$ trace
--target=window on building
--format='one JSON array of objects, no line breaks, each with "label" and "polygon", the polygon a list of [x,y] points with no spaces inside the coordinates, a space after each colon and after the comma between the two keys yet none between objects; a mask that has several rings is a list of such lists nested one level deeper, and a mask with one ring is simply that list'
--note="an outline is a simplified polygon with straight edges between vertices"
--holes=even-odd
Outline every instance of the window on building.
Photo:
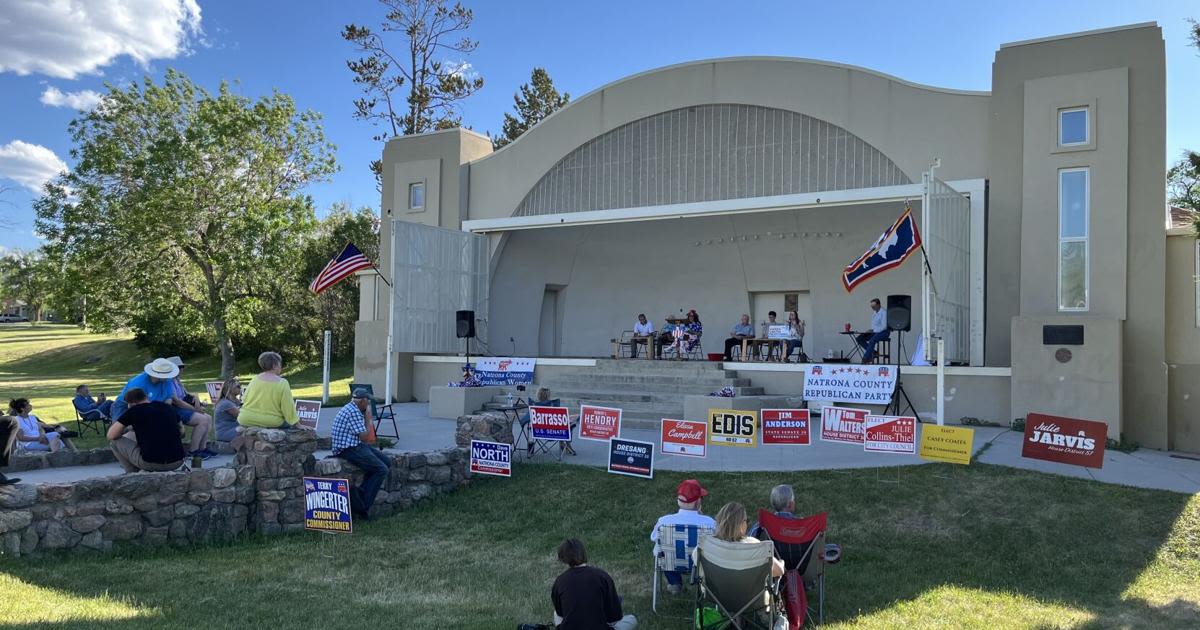
[{"label": "window on building", "polygon": [[409,183],[409,209],[412,210],[424,208],[425,198],[425,186],[423,182]]},{"label": "window on building", "polygon": [[1059,146],[1066,146],[1084,145],[1089,143],[1089,123],[1088,119],[1089,107],[1078,107],[1059,110],[1058,122]]},{"label": "window on building", "polygon": [[1059,211],[1058,296],[1059,310],[1072,311],[1084,311],[1088,309],[1089,291],[1089,255],[1088,236],[1090,211],[1089,178],[1089,168],[1073,168],[1059,170]]}]

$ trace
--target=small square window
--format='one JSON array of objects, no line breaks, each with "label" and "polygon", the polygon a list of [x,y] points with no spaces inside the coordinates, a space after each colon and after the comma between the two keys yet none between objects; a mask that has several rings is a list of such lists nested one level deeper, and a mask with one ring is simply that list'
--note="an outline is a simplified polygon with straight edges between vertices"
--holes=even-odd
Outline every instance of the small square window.
[{"label": "small square window", "polygon": [[409,184],[409,209],[421,209],[424,207],[425,199],[425,186],[423,182]]},{"label": "small square window", "polygon": [[1089,143],[1089,125],[1088,116],[1089,112],[1087,107],[1059,110],[1059,146],[1068,146],[1084,145]]}]

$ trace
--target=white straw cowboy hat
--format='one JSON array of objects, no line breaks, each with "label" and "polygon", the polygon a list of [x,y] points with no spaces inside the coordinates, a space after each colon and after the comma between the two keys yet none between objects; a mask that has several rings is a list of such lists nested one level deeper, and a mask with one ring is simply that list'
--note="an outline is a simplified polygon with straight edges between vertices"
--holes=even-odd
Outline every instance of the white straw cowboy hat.
[{"label": "white straw cowboy hat", "polygon": [[144,366],[145,373],[152,377],[166,380],[176,377],[179,373],[179,367],[166,359],[162,358],[158,358]]}]

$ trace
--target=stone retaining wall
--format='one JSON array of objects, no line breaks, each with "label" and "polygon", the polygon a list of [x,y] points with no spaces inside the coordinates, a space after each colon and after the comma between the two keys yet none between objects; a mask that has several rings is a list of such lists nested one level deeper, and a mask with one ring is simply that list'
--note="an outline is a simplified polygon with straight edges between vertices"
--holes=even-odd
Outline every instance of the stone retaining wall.
[{"label": "stone retaining wall", "polygon": [[[361,471],[339,459],[314,460],[319,441],[309,432],[271,429],[248,429],[242,434],[233,466],[183,472],[131,474],[66,483],[20,484],[0,487],[0,554],[19,556],[59,550],[106,550],[126,545],[189,544],[232,538],[251,532],[274,534],[303,530],[304,501],[301,477],[347,475],[356,482],[361,481]],[[456,448],[425,453],[389,452],[393,466],[370,516],[391,514],[425,498],[448,493],[468,483],[469,470],[467,454]]]},{"label": "stone retaining wall", "polygon": [[116,461],[115,456],[109,447],[74,451],[65,449],[54,453],[30,453],[26,452],[16,453],[10,456],[8,466],[0,468],[0,472],[7,474],[39,469],[112,463]]}]

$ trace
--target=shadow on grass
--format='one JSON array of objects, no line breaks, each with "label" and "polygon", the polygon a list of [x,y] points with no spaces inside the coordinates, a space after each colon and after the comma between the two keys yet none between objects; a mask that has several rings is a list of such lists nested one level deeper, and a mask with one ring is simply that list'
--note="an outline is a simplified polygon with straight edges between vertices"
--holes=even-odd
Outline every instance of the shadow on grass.
[{"label": "shadow on grass", "polygon": [[[0,571],[30,588],[49,588],[87,599],[118,593],[126,604],[154,614],[130,619],[63,619],[62,627],[116,628],[237,627],[267,623],[274,627],[380,625],[414,628],[511,628],[517,623],[549,620],[549,586],[560,570],[552,551],[564,536],[584,539],[592,563],[609,571],[642,628],[687,628],[690,598],[668,600],[664,617],[650,614],[650,528],[658,516],[673,510],[674,488],[686,473],[661,472],[650,481],[614,476],[595,469],[549,464],[517,464],[513,479],[476,479],[468,489],[364,525],[351,535],[327,541],[310,535],[244,541],[195,549],[136,550],[112,556],[62,557],[0,563]],[[844,561],[828,569],[827,624],[877,628],[930,624],[945,627],[1195,627],[1200,620],[1200,554],[1193,545],[1200,532],[1200,499],[1173,493],[1121,487],[994,466],[974,465],[950,473],[946,465],[846,472],[708,473],[697,475],[710,492],[704,511],[714,514],[725,501],[740,501],[752,509],[764,505],[773,484],[790,482],[798,492],[798,511],[830,513],[830,539],[844,545]],[[0,616],[2,627],[30,627],[34,623]],[[10,599],[29,602],[19,591]]]}]

